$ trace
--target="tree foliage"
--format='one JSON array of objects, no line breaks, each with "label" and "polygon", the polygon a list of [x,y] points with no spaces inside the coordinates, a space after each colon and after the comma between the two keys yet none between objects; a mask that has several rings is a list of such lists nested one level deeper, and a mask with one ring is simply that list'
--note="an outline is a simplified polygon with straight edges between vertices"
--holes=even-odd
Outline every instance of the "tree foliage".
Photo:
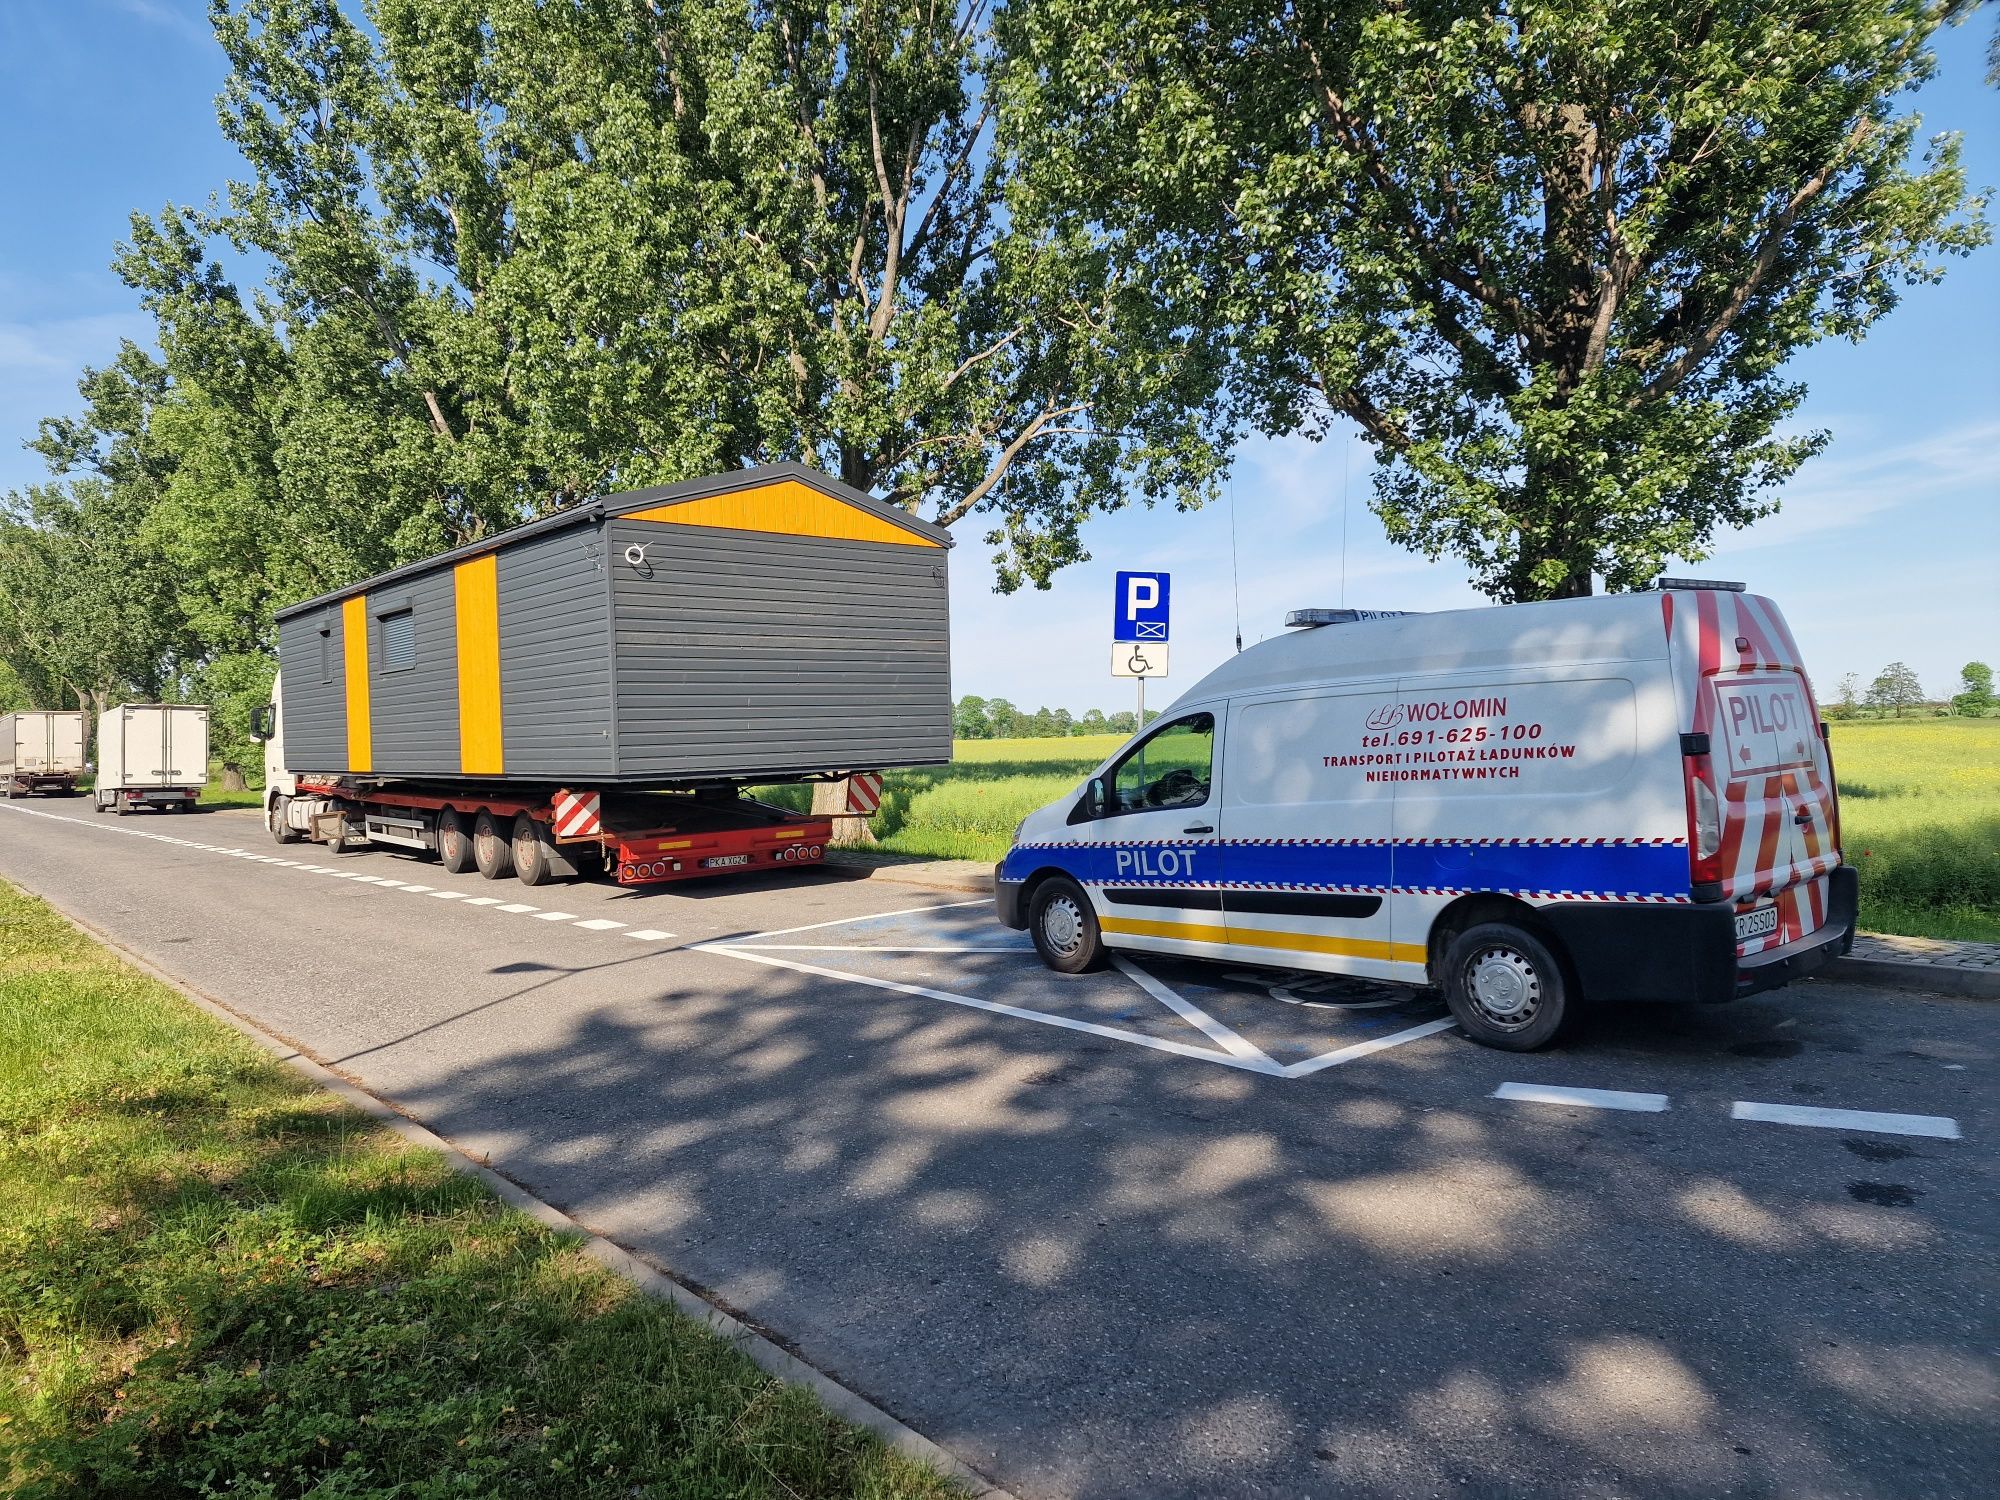
[{"label": "tree foliage", "polygon": [[1952,698],[1953,711],[1961,716],[1976,717],[1990,713],[1995,705],[1992,668],[1986,663],[1974,661],[1966,664],[1961,670],[1961,691]]},{"label": "tree foliage", "polygon": [[1789,427],[1804,390],[1781,374],[1793,351],[1831,335],[1859,340],[1910,283],[1937,279],[1940,259],[1986,242],[1982,200],[1967,197],[1954,138],[1918,146],[1919,119],[1896,108],[1933,70],[1928,40],[1959,0],[1881,0],[1803,9],[1732,0],[1688,6],[1649,0],[1429,0],[1387,6],[1349,1],[1046,0],[1020,13],[1007,130],[1030,173],[1019,206],[1056,224],[1105,225],[1118,267],[1148,275],[1163,298],[1218,298],[1234,328],[1238,376],[1265,428],[1320,433],[1338,416],[1357,422],[1382,459],[1374,501],[1391,537],[1432,557],[1459,556],[1489,593],[1509,600],[1589,593],[1595,571],[1614,589],[1649,582],[1669,556],[1700,558],[1715,528],[1741,526],[1776,508],[1772,491],[1827,440]]},{"label": "tree foliage", "polygon": [[1871,707],[1891,709],[1896,717],[1902,717],[1906,709],[1921,706],[1925,700],[1920,681],[1913,669],[1900,660],[1887,665],[1876,677],[1869,688],[1866,700]]}]

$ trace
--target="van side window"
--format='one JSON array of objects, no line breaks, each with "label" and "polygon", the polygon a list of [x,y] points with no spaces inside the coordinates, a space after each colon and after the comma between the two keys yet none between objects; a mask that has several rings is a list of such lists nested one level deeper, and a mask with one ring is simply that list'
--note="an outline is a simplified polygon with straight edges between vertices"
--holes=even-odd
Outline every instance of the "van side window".
[{"label": "van side window", "polygon": [[1166,724],[1128,752],[1106,778],[1109,794],[1106,815],[1156,809],[1196,807],[1209,801],[1214,735],[1214,716],[1204,711]]}]

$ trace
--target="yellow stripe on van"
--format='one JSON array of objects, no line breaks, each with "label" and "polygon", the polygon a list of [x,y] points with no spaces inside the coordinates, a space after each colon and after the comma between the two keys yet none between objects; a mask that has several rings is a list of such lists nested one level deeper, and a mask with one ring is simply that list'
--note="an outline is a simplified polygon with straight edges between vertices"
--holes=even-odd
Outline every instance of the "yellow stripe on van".
[{"label": "yellow stripe on van", "polygon": [[791,479],[729,493],[680,502],[632,513],[627,519],[765,533],[854,540],[935,548],[943,544]]},{"label": "yellow stripe on van", "polygon": [[461,771],[467,774],[502,775],[504,767],[500,662],[498,633],[497,556],[491,554],[456,565],[454,572]]},{"label": "yellow stripe on van", "polygon": [[1219,925],[1108,917],[1099,920],[1101,929],[1108,933],[1316,953],[1424,965],[1428,955],[1423,945],[1244,928],[1231,929]]},{"label": "yellow stripe on van", "polygon": [[346,706],[347,770],[354,772],[372,771],[372,735],[368,662],[368,616],[366,596],[357,596],[344,601],[342,608],[344,666]]}]

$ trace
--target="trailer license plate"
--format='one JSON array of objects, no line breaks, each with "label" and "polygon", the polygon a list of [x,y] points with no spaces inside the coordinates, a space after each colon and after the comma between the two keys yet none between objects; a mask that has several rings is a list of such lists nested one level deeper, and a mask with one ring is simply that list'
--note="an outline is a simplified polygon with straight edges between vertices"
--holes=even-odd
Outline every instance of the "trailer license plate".
[{"label": "trailer license plate", "polygon": [[735,854],[733,855],[717,856],[705,858],[702,863],[705,868],[720,868],[747,865],[752,857],[748,854]]},{"label": "trailer license plate", "polygon": [[1738,942],[1770,934],[1778,927],[1778,909],[1774,903],[1735,915],[1735,932]]}]

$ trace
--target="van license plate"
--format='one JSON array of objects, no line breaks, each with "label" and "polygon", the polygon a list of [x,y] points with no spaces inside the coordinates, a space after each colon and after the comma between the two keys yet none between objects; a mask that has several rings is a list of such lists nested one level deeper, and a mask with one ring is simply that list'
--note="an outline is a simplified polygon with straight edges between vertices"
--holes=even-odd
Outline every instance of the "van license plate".
[{"label": "van license plate", "polygon": [[719,868],[745,865],[749,863],[751,856],[747,854],[736,854],[724,856],[717,856],[704,859],[702,863],[705,868]]},{"label": "van license plate", "polygon": [[1778,910],[1776,904],[1769,904],[1735,916],[1735,935],[1739,942],[1773,933],[1778,927]]}]

